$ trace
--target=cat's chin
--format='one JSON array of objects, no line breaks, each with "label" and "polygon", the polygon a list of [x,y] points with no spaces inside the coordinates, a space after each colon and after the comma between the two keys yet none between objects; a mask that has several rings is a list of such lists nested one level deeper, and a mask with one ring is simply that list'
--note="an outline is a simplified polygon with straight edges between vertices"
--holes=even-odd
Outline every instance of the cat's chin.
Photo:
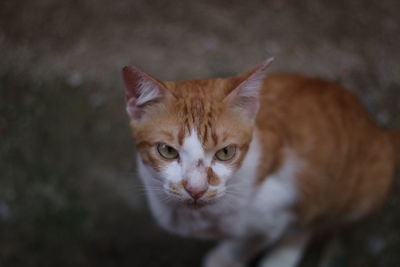
[{"label": "cat's chin", "polygon": [[208,206],[212,205],[216,202],[213,200],[199,200],[187,199],[189,200],[185,200],[183,203],[185,206],[191,209],[198,210],[196,209],[201,209]]}]

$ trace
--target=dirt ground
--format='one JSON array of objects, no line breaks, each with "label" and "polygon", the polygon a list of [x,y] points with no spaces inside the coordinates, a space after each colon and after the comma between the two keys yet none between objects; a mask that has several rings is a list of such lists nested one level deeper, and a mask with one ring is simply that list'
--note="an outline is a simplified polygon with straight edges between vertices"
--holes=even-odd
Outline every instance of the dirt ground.
[{"label": "dirt ground", "polygon": [[[5,0],[0,3],[0,266],[10,267],[83,266],[109,267],[114,266],[199,266],[201,258],[214,243],[180,239],[158,230],[149,214],[143,192],[135,174],[133,142],[130,137],[123,101],[123,89],[120,72],[124,65],[136,65],[160,79],[171,80],[224,76],[241,72],[254,66],[270,56],[276,57],[271,72],[292,70],[341,82],[358,95],[374,117],[382,126],[390,128],[400,127],[400,2],[393,0],[372,1],[272,0],[267,1],[211,0],[202,1],[88,0],[55,1],[47,0]],[[385,209],[364,222],[338,234],[338,241],[335,246],[322,237],[315,241],[306,254],[301,266],[400,266],[400,184],[398,178]]]}]

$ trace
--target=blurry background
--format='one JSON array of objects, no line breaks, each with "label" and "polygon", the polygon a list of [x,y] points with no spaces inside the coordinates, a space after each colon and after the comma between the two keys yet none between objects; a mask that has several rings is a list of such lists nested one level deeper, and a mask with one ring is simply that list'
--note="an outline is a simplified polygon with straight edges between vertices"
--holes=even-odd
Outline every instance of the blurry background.
[{"label": "blurry background", "polygon": [[[397,0],[365,1],[273,0],[263,1],[215,0],[198,1],[92,0],[53,1],[49,0],[1,0],[0,5],[0,266],[119,266],[198,266],[201,258],[214,243],[184,240],[165,234],[154,225],[135,174],[133,145],[125,112],[120,69],[126,65],[136,65],[160,79],[169,80],[224,76],[247,70],[272,55],[276,58],[271,71],[294,71],[339,81],[358,94],[375,118],[385,127],[400,127],[400,18],[400,4]],[[400,185],[396,182],[393,195],[382,212],[341,235],[342,242],[334,251],[330,266],[400,266],[400,222],[399,201]],[[314,267],[324,252],[318,243],[310,248],[302,265]]]}]

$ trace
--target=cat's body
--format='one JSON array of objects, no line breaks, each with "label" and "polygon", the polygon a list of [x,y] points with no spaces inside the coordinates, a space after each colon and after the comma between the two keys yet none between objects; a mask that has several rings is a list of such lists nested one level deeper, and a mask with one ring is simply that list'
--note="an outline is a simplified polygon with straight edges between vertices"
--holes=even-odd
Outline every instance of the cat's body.
[{"label": "cat's body", "polygon": [[[305,244],[314,229],[349,223],[359,219],[370,213],[383,202],[388,192],[394,175],[396,155],[400,152],[394,148],[394,138],[372,122],[356,97],[337,84],[292,74],[276,74],[263,79],[268,62],[256,69],[236,77],[222,79],[174,82],[160,82],[133,68],[123,69],[127,90],[128,112],[131,116],[135,139],[137,143],[139,174],[149,191],[147,195],[154,216],[161,226],[171,232],[184,236],[225,240],[207,256],[204,265],[209,266],[242,266],[256,253],[273,245],[277,247],[261,264],[265,266],[294,266],[298,261]],[[168,151],[160,150],[160,144],[168,144]],[[228,146],[235,146],[232,157],[225,160],[232,149]]]}]

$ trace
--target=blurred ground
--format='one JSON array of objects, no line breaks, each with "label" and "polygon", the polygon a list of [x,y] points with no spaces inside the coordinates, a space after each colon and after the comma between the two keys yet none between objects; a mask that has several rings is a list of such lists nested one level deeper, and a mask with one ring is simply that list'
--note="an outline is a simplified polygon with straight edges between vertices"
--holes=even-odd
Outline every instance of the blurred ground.
[{"label": "blurred ground", "polygon": [[[400,52],[400,4],[397,0],[361,1],[274,0],[269,1],[209,0],[205,1],[85,0],[58,1],[44,0],[3,0],[0,4],[0,266],[119,266],[198,266],[202,256],[212,243],[183,240],[165,234],[155,226],[148,212],[143,193],[135,176],[134,153],[124,109],[120,69],[126,65],[136,65],[159,78],[168,80],[223,76],[243,71],[257,64],[270,55],[276,58],[272,71],[295,71],[340,81],[357,93],[376,119],[386,127],[400,127]],[[329,266],[400,266],[400,214],[398,210],[400,186],[397,180],[392,196],[383,212],[340,235],[342,242]],[[322,253],[318,241],[307,254],[302,266],[315,266]]]}]

